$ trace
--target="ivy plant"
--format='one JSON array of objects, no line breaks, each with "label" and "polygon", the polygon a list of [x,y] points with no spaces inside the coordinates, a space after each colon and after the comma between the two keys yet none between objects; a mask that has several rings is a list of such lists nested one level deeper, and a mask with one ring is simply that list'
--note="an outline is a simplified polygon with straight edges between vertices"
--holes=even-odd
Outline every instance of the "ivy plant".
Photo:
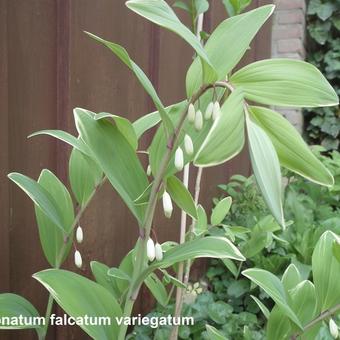
[{"label": "ivy plant", "polygon": [[[76,318],[88,315],[95,317],[109,316],[123,320],[130,317],[142,285],[145,284],[156,298],[166,304],[168,300],[167,291],[156,273],[169,278],[175,286],[186,284],[171,275],[171,267],[185,261],[188,269],[193,259],[205,257],[236,260],[241,262],[246,259],[229,238],[192,233],[198,223],[204,227],[205,208],[199,205],[198,189],[193,197],[177,175],[189,164],[199,168],[197,185],[203,169],[227,162],[241,152],[247,139],[254,174],[266,204],[280,226],[285,228],[282,204],[281,165],[321,185],[333,186],[333,176],[311,152],[294,128],[279,114],[261,105],[278,105],[292,107],[316,107],[338,105],[338,98],[334,90],[316,67],[305,62],[286,59],[261,60],[248,65],[235,72],[233,70],[247,50],[253,38],[274,11],[274,6],[267,5],[225,20],[212,32],[204,47],[198,37],[182,24],[171,7],[164,0],[130,0],[125,3],[130,10],[150,21],[179,35],[193,50],[196,56],[186,74],[186,93],[183,101],[166,108],[147,76],[122,46],[88,33],[95,43],[105,46],[130,69],[152,100],[157,111],[144,116],[132,123],[126,118],[109,113],[95,113],[83,108],[75,108],[73,112],[77,136],[62,131],[48,130],[37,132],[61,139],[72,147],[69,167],[71,190],[80,208],[75,212],[71,193],[53,173],[44,169],[37,181],[15,171],[8,177],[31,198],[35,206],[41,241],[44,252],[52,268],[35,273],[33,277],[47,289],[50,295],[46,313],[46,323],[42,326],[34,326],[40,339],[45,339],[53,301],[57,302],[67,314]],[[115,269],[97,262],[90,263],[95,281],[60,267],[72,248],[71,244],[75,233],[77,242],[82,241],[82,233],[78,226],[83,212],[102,184],[107,179],[136,219],[136,244]],[[182,239],[180,244],[169,242],[159,245],[156,238],[157,230],[153,224],[155,209],[160,200],[163,204],[165,217],[172,218],[173,202],[192,220],[189,230],[190,237]],[[84,323],[79,326],[93,339],[125,340],[129,323],[113,321],[112,324],[95,325]],[[14,295],[1,295],[5,308],[0,309],[3,314],[20,315],[24,307],[26,313],[35,315],[35,309],[29,302]],[[139,158],[138,142],[141,135],[156,124],[158,129],[148,149],[150,167],[144,169]],[[230,208],[231,200],[227,198],[213,213],[213,223],[219,223]],[[76,266],[82,267],[81,252],[75,248],[74,257]],[[302,323],[287,309],[292,320],[300,327]],[[211,326],[206,332],[215,332]],[[176,331],[170,337],[176,339]],[[2,324],[2,329],[11,326]]]},{"label": "ivy plant", "polygon": [[[334,0],[310,0],[307,12],[307,30],[308,34],[307,55],[307,60],[319,68],[330,82],[339,96],[340,90],[340,6],[338,1]],[[310,141],[315,144],[321,144],[328,150],[339,150],[340,122],[340,113],[339,106],[334,107],[316,108],[305,110],[306,122],[306,132]]]}]

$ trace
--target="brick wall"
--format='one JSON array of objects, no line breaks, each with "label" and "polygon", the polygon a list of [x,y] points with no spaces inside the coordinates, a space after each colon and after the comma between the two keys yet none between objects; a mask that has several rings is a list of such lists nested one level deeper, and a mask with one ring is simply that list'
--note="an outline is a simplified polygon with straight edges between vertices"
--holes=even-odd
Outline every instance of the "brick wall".
[{"label": "brick wall", "polygon": [[[304,46],[305,36],[305,22],[306,0],[274,0],[274,4],[276,5],[276,9],[274,13],[272,36],[272,58],[290,58],[302,60],[305,58],[305,50]],[[303,127],[303,118],[301,110],[291,109],[285,109],[275,108],[278,110],[301,132]]]}]

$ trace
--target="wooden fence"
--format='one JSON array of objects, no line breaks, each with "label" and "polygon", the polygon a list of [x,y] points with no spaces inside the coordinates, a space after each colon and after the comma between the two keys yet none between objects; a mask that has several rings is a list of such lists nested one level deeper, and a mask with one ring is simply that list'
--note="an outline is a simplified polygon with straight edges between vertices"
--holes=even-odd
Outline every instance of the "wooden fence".
[{"label": "wooden fence", "polygon": [[[67,184],[67,164],[70,148],[48,137],[25,138],[32,132],[43,129],[63,129],[72,133],[75,131],[73,121],[72,108],[77,106],[96,111],[104,111],[120,114],[132,120],[154,109],[150,100],[128,69],[109,51],[88,38],[83,32],[85,30],[125,46],[131,55],[150,77],[166,105],[183,99],[185,74],[192,57],[192,51],[179,37],[150,24],[128,10],[122,0],[0,0],[0,234],[0,292],[13,292],[26,296],[43,314],[48,294],[30,275],[48,267],[40,247],[32,203],[25,194],[5,177],[8,172],[17,171],[37,179],[42,168],[50,168]],[[133,218],[108,183],[101,190],[81,221],[85,234],[85,241],[80,247],[86,268],[82,274],[89,275],[89,260],[98,260],[110,265],[116,265],[128,249],[132,248],[137,236],[137,229]],[[232,173],[250,174],[247,150],[230,163],[204,172],[202,184],[202,203],[207,207],[211,206],[211,198],[217,193],[216,185],[225,182]],[[271,26],[269,22],[257,36],[243,63],[269,57],[271,48]],[[161,240],[177,239],[179,215],[178,211],[171,221],[166,221],[158,215],[156,223]],[[225,12],[219,0],[212,0],[212,10],[205,18],[205,27],[208,31],[225,18]],[[49,339],[86,339],[86,335],[78,329],[60,327],[49,330]],[[33,331],[0,332],[0,339],[35,339]],[[148,302],[141,299],[137,307],[139,311],[145,311]],[[268,3],[270,0],[253,0],[253,8]],[[71,255],[64,267],[75,270]],[[142,146],[146,147],[151,139],[150,133],[142,140]],[[224,46],[230,50],[234,46]],[[180,16],[185,20],[185,13]]]}]

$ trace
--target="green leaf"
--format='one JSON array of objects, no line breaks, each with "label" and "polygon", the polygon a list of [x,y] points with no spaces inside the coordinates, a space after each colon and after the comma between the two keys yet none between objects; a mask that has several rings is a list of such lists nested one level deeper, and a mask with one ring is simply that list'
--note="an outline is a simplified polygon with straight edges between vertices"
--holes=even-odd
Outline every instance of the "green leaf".
[{"label": "green leaf", "polygon": [[312,257],[312,267],[313,277],[318,303],[319,312],[324,311],[340,302],[340,291],[339,287],[340,277],[340,264],[334,256],[332,249],[334,241],[340,242],[340,238],[331,231],[327,231],[322,234],[314,249]]},{"label": "green leaf", "polygon": [[[39,232],[40,240],[45,256],[52,267],[58,267],[66,258],[72,245],[73,235],[71,233],[74,220],[74,210],[71,197],[67,189],[64,185],[51,171],[44,169],[41,173],[38,180],[39,185],[47,191],[58,205],[58,210],[62,212],[61,216],[63,227],[63,231],[53,222],[47,214],[43,212],[39,206],[35,205],[35,211]],[[65,246],[65,235],[64,230],[69,235],[67,244]]]},{"label": "green leaf", "polygon": [[144,281],[145,285],[146,285],[154,297],[161,306],[166,307],[168,303],[168,294],[163,284],[159,279],[154,273],[151,273]]},{"label": "green leaf", "polygon": [[[138,139],[148,130],[157,125],[161,120],[161,119],[160,115],[158,111],[154,111],[141,117],[134,122],[133,123],[133,127],[137,136]],[[169,115],[170,115],[179,110],[183,109],[187,102],[188,101],[183,101],[169,106],[165,108],[165,109]]]},{"label": "green leaf", "polygon": [[217,80],[217,74],[199,40],[186,26],[182,24],[169,5],[163,0],[130,0],[126,2],[127,7],[133,11],[154,23],[171,31],[177,34],[193,47],[197,54],[200,58],[203,65],[203,79],[204,83],[211,83]]},{"label": "green leaf", "polygon": [[29,135],[28,138],[30,138],[35,136],[44,135],[48,135],[56,138],[68,144],[74,148],[75,148],[81,152],[89,156],[91,156],[90,149],[89,151],[87,147],[81,139],[77,138],[70,134],[64,131],[60,130],[42,130]]},{"label": "green leaf", "polygon": [[313,154],[301,136],[297,131],[281,114],[266,108],[253,106],[250,110],[251,115],[259,126],[264,130],[271,140],[276,150],[281,165],[298,174],[312,181],[323,185],[332,186],[334,182],[333,176],[317,157]]},{"label": "green leaf", "polygon": [[115,285],[112,279],[108,274],[108,272],[110,268],[106,265],[96,261],[91,261],[90,264],[91,270],[96,282],[108,290],[116,299],[120,299],[120,293],[118,289]]},{"label": "green leaf", "polygon": [[122,270],[118,268],[110,268],[108,271],[108,275],[115,278],[116,279],[120,280],[131,281],[131,277],[128,275]]},{"label": "green leaf", "polygon": [[278,157],[272,143],[269,138],[263,130],[249,119],[246,120],[248,133],[249,149],[252,166],[256,180],[266,203],[271,212],[279,224],[284,227],[284,220],[282,204],[281,179],[281,172]]},{"label": "green leaf", "polygon": [[214,225],[219,225],[224,219],[228,213],[231,207],[232,202],[232,198],[230,197],[225,197],[225,198],[218,202],[218,203],[214,208],[212,212],[211,219],[211,224]]},{"label": "green leaf", "polygon": [[44,188],[38,183],[32,179],[24,175],[17,173],[11,173],[7,176],[22,189],[42,211],[49,217],[51,221],[61,229],[61,231],[66,232],[66,226],[64,226],[61,212],[58,210],[57,205],[53,198],[45,188]]},{"label": "green leaf", "polygon": [[226,324],[227,320],[231,315],[233,310],[232,306],[231,306],[223,301],[219,301],[209,304],[207,307],[208,314],[210,318],[211,319],[216,323],[221,325]]},{"label": "green leaf", "polygon": [[252,299],[253,299],[260,309],[266,318],[268,321],[268,319],[270,315],[270,311],[268,309],[256,296],[250,295]]},{"label": "green leaf", "polygon": [[337,259],[340,264],[340,242],[336,241],[335,242],[334,240],[332,249],[334,257]]},{"label": "green leaf", "polygon": [[[12,318],[19,319],[21,316],[25,318],[37,318],[39,317],[39,313],[31,303],[24,298],[18,295],[9,293],[0,294],[0,319],[3,320],[3,318]],[[23,325],[13,325],[12,321],[9,325],[4,320],[0,325],[0,329],[30,329],[35,328],[39,336],[42,331],[43,324],[39,325],[37,324],[39,319],[36,319],[37,321],[36,323],[31,325],[27,324]],[[45,319],[42,316],[42,323]]]},{"label": "green leaf", "polygon": [[290,264],[285,271],[282,277],[282,282],[285,289],[287,293],[292,289],[296,287],[301,281],[301,276],[298,269],[294,264]]},{"label": "green leaf", "polygon": [[167,282],[171,283],[175,286],[181,288],[185,288],[187,287],[183,282],[179,280],[175,277],[171,275],[165,270],[163,270],[161,269],[162,274],[163,272],[164,278]]},{"label": "green leaf", "polygon": [[[313,284],[309,281],[306,280],[301,282],[294,288],[290,291],[291,301],[291,305],[297,316],[303,325],[306,325],[317,316],[317,303],[316,299],[315,288]],[[315,336],[304,334],[304,339],[315,339]]]},{"label": "green leaf", "polygon": [[[213,32],[205,45],[205,50],[212,64],[217,71],[218,79],[225,79],[226,77],[239,62],[249,47],[251,42],[261,27],[272,13],[274,9],[274,5],[267,5],[241,15],[224,20]],[[202,72],[200,62],[197,57],[188,70],[186,78],[186,88],[188,97],[198,90],[202,82]],[[246,25],[247,29],[243,29]],[[234,46],[231,48],[227,47]]]},{"label": "green leaf", "polygon": [[75,109],[74,113],[77,128],[81,137],[93,153],[95,160],[100,166],[112,185],[120,195],[137,219],[140,221],[144,218],[145,206],[136,206],[133,201],[138,198],[148,185],[147,177],[139,160],[134,150],[116,126],[105,120],[96,120],[92,118],[88,111],[80,109]]},{"label": "green leaf", "polygon": [[237,87],[241,87],[244,92],[247,99],[260,103],[270,105],[276,105],[296,107],[307,107],[330,106],[337,105],[339,101],[336,93],[326,79],[316,67],[303,61],[277,58],[278,59],[265,60],[259,61],[248,65],[235,73],[230,80],[233,85]]},{"label": "green leaf", "polygon": [[245,261],[244,257],[236,247],[227,238],[221,237],[208,236],[208,237],[199,238],[173,247],[167,251],[165,253],[162,261],[156,261],[147,268],[136,281],[136,284],[140,283],[153,271],[158,268],[166,268],[172,266],[173,264],[191,259],[202,258],[216,258],[223,259],[228,258],[240,261]]},{"label": "green leaf", "polygon": [[77,201],[82,207],[87,204],[95,189],[99,184],[103,177],[103,173],[96,162],[91,158],[74,148],[71,153],[69,161],[69,178],[71,187],[75,197]]},{"label": "green leaf", "polygon": [[206,330],[208,334],[209,338],[209,339],[214,340],[227,340],[227,339],[222,333],[212,326],[208,325],[206,325]]},{"label": "green leaf", "polygon": [[196,14],[197,16],[208,11],[209,7],[209,3],[208,0],[195,0]]},{"label": "green leaf", "polygon": [[167,179],[167,182],[166,189],[178,207],[184,211],[194,219],[197,219],[197,213],[195,204],[193,199],[189,191],[188,190],[180,180],[175,176],[172,176]]},{"label": "green leaf", "polygon": [[209,132],[200,147],[195,157],[194,162],[195,166],[206,167],[221,164],[234,157],[242,150],[244,143],[244,124],[243,101],[243,96],[241,91],[235,91],[230,96],[226,102],[222,106],[220,115],[214,122]]},{"label": "green leaf", "polygon": [[[125,273],[129,277],[133,277],[134,263],[134,257],[133,255],[138,246],[140,246],[140,242],[138,241],[137,247],[136,247],[129,252],[122,260],[119,266],[119,270]],[[116,284],[120,292],[123,293],[127,291],[130,285],[130,282],[126,280],[116,280]]]},{"label": "green leaf", "polygon": [[292,309],[289,304],[289,300],[284,289],[283,285],[277,277],[271,273],[261,269],[254,268],[248,269],[241,273],[263,289],[275,302],[290,319],[302,330],[303,326],[295,313]]},{"label": "green leaf", "polygon": [[97,41],[101,43],[111,50],[135,75],[145,90],[151,98],[160,114],[168,132],[170,133],[172,131],[173,127],[170,120],[158,95],[151,82],[140,67],[132,60],[126,50],[121,46],[98,37],[91,33],[85,32],[87,34],[92,38]]},{"label": "green leaf", "polygon": [[226,8],[227,12],[228,12],[229,16],[233,16],[242,12],[245,8],[251,4],[251,0],[222,0],[223,3]]},{"label": "green leaf", "polygon": [[176,0],[173,5],[173,7],[176,7],[184,10],[190,13],[191,9],[189,5],[183,1],[177,0]]},{"label": "green leaf", "polygon": [[96,114],[94,117],[95,120],[98,120],[107,118],[111,118],[115,123],[120,132],[121,132],[133,148],[135,150],[137,150],[138,145],[138,141],[136,133],[133,126],[129,120],[123,117],[104,112],[103,112]]},{"label": "green leaf", "polygon": [[87,316],[109,318],[111,324],[93,325],[85,323],[79,326],[90,336],[95,339],[114,340],[118,338],[118,326],[114,318],[122,316],[122,312],[120,307],[113,295],[109,293],[107,289],[96,283],[86,278],[74,273],[65,270],[49,269],[34,274],[33,277],[37,280],[48,290],[55,300],[65,312],[74,318]]},{"label": "green leaf", "polygon": [[206,213],[202,205],[198,205],[197,208],[197,220],[194,227],[194,231],[196,235],[198,235],[202,234],[208,230],[208,221]]},{"label": "green leaf", "polygon": [[285,314],[283,310],[277,305],[275,305],[273,309],[272,309],[268,319],[266,335],[267,340],[287,339],[288,340],[290,336],[291,328],[291,323],[289,319]]}]

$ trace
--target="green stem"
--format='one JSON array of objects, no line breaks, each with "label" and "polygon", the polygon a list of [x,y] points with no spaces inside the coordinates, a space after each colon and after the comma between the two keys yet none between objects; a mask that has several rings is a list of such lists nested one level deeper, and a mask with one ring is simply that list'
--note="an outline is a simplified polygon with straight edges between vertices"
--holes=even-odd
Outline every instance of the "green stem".
[{"label": "green stem", "polygon": [[54,300],[51,294],[49,294],[49,296],[46,310],[45,317],[45,323],[43,327],[42,333],[39,336],[40,339],[45,339],[47,334],[49,324],[50,316],[52,311],[53,303]]},{"label": "green stem", "polygon": [[[203,85],[191,98],[181,114],[177,126],[167,142],[167,149],[160,164],[158,171],[156,175],[152,186],[144,221],[140,229],[140,236],[137,242],[136,257],[136,262],[134,266],[134,270],[132,279],[127,297],[124,308],[124,316],[130,316],[134,303],[137,298],[141,285],[141,283],[136,284],[137,279],[147,266],[146,243],[149,238],[156,206],[157,202],[158,193],[161,187],[173,150],[179,139],[180,133],[185,121],[189,103],[195,103],[200,96],[207,90],[214,85],[208,84],[210,85]],[[127,332],[127,326],[123,325],[120,328],[118,340],[124,340]]]},{"label": "green stem", "polygon": [[298,338],[301,335],[306,332],[318,323],[330,317],[334,314],[339,310],[340,310],[340,304],[337,304],[337,305],[321,313],[318,317],[314,319],[310,322],[304,327],[302,332],[291,336],[291,339],[294,340]]},{"label": "green stem", "polygon": [[[65,235],[65,241],[62,247],[59,252],[55,267],[57,269],[59,269],[63,261],[67,247],[68,240],[71,235],[78,224],[80,219],[92,200],[95,195],[98,191],[100,187],[104,184],[107,178],[104,176],[102,180],[94,189],[85,204],[79,210],[74,220],[69,233]],[[49,294],[47,306],[45,316],[45,324],[42,332],[39,336],[39,340],[44,340],[46,337],[48,329],[51,314],[54,300],[52,295]]]}]

